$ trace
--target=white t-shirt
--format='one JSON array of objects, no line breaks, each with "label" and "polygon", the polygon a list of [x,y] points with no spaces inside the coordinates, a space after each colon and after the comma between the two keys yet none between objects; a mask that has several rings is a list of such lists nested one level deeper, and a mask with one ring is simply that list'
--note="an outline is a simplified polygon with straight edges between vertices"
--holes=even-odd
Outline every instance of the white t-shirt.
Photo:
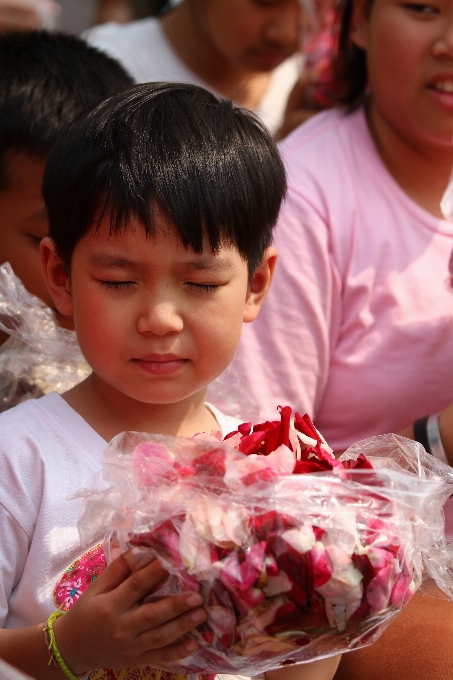
[{"label": "white t-shirt", "polygon": [[[28,401],[0,415],[0,624],[6,628],[24,627],[44,621],[58,605],[68,609],[81,590],[82,569],[91,561],[95,569],[102,570],[106,560],[98,548],[85,552],[82,558],[77,523],[82,501],[66,499],[79,491],[100,471],[103,452],[108,443],[57,393],[52,393],[39,399]],[[212,406],[208,405],[219,423],[223,436],[236,429],[240,421],[222,414]]]},{"label": "white t-shirt", "polygon": [[[189,69],[176,53],[166,36],[159,19],[152,17],[122,25],[114,22],[110,22],[94,27],[84,34],[88,42],[117,59],[138,83],[163,81],[170,82],[182,82],[201,86],[218,96],[222,96]],[[289,94],[299,75],[298,57],[290,57],[272,72],[269,86],[255,112],[269,129],[273,133],[280,127]]]}]

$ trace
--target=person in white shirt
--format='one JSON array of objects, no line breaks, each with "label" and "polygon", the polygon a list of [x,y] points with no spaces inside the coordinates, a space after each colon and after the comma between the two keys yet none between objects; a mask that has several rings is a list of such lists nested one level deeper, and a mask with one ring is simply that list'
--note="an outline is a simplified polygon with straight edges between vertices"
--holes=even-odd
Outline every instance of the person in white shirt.
[{"label": "person in white shirt", "polygon": [[118,59],[137,82],[165,81],[197,84],[218,95],[233,99],[237,104],[254,111],[272,132],[276,133],[282,122],[288,96],[299,75],[299,56],[295,54],[299,46],[302,6],[299,0],[274,0],[270,2],[250,0],[184,0],[181,4],[161,18],[150,17],[123,25],[111,22],[91,29],[85,35],[90,43]]}]

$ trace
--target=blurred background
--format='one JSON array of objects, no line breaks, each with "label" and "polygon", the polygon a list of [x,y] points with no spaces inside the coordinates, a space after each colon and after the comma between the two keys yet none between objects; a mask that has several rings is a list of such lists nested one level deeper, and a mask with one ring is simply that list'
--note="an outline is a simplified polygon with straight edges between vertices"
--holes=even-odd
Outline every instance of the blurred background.
[{"label": "blurred background", "polygon": [[93,25],[110,21],[125,23],[131,20],[164,13],[178,4],[178,0],[0,0],[0,31],[11,30],[31,30],[41,28],[56,29],[77,35]]}]

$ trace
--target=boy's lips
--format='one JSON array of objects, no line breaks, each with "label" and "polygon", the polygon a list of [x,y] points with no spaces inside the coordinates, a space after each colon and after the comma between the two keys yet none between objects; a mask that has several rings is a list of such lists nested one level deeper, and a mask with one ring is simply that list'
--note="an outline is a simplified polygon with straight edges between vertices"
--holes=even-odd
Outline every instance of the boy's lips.
[{"label": "boy's lips", "polygon": [[132,359],[141,368],[148,373],[156,375],[167,375],[175,373],[181,369],[189,361],[172,354],[152,354],[144,357]]}]

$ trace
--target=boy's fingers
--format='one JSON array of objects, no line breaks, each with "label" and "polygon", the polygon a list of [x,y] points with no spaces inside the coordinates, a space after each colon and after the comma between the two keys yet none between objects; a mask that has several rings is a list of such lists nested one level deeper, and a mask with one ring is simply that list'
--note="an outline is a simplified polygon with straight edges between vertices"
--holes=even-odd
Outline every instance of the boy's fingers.
[{"label": "boy's fingers", "polygon": [[150,548],[137,546],[131,549],[127,552],[124,553],[124,556],[129,565],[132,572],[138,571],[153,562],[156,558],[154,551]]},{"label": "boy's fingers", "polygon": [[131,575],[131,570],[128,563],[122,554],[120,555],[104,570],[90,586],[89,591],[91,595],[108,592],[117,588]]},{"label": "boy's fingers", "polygon": [[[154,589],[165,577],[168,574],[158,559],[139,570],[131,573],[128,565],[129,575],[118,587],[116,595],[119,606],[125,610],[132,608]],[[128,564],[125,558],[123,557],[125,564]]]},{"label": "boy's fingers", "polygon": [[136,609],[131,618],[131,624],[138,635],[149,635],[149,642],[155,642],[147,648],[154,648],[163,647],[169,644],[185,633],[201,623],[206,617],[206,613],[201,607],[203,599],[199,593],[191,592],[184,594],[168,597],[156,602],[141,605]]},{"label": "boy's fingers", "polygon": [[155,650],[155,653],[168,653],[170,646],[172,650],[171,654],[179,654],[184,656],[174,656],[167,658],[162,657],[161,662],[168,662],[189,655],[198,645],[192,640],[183,640],[183,645],[178,644],[176,649],[173,643],[207,619],[206,611],[200,607],[198,607],[172,620],[152,629],[149,629],[141,634],[137,639],[142,649],[149,651]]},{"label": "boy's fingers", "polygon": [[186,657],[193,653],[198,647],[197,643],[192,640],[185,639],[185,640],[169,645],[164,648],[159,650],[159,652],[153,651],[144,654],[141,660],[144,666],[149,666],[155,668],[159,668],[173,673],[176,672],[172,668],[172,664],[177,661]]}]

